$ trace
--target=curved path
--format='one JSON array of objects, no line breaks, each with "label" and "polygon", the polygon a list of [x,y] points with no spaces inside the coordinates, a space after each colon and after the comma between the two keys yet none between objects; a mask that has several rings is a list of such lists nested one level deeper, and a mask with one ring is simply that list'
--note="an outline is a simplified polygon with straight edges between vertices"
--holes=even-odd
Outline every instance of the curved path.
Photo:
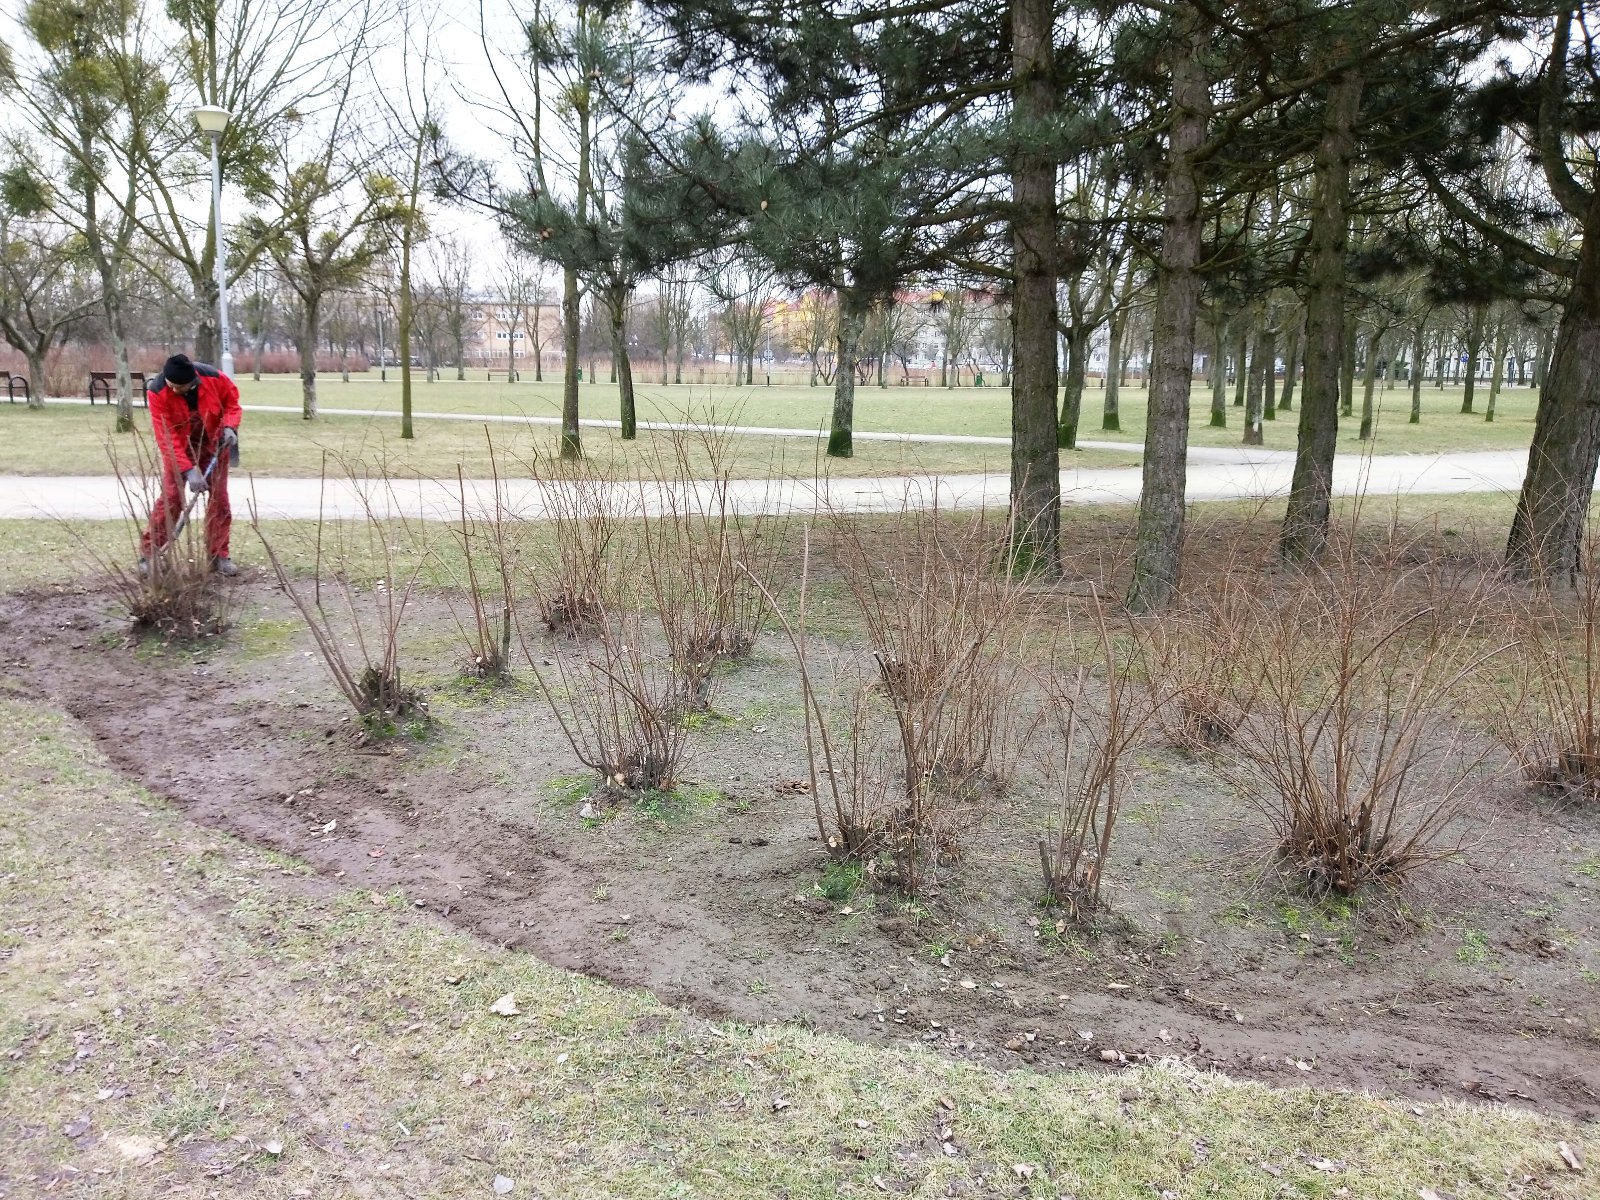
[{"label": "curved path", "polygon": [[[1010,480],[1005,474],[735,480],[728,485],[729,503],[739,511],[788,514],[820,511],[880,512],[937,505],[952,508],[1006,507]],[[231,482],[234,511],[243,518],[253,502],[262,519],[345,518],[364,514],[446,520],[459,518],[461,501],[452,482],[361,480],[251,477],[239,474]],[[1413,494],[1516,493],[1526,468],[1527,451],[1495,451],[1431,455],[1390,455],[1337,460],[1334,483],[1336,494],[1384,497]],[[115,476],[0,476],[0,518],[116,519],[126,515],[126,500]],[[1186,491],[1188,500],[1260,500],[1287,493],[1295,458],[1291,452],[1242,449],[1195,449],[1190,456]],[[705,482],[554,484],[516,478],[501,482],[501,502],[510,512],[536,520],[572,496],[574,489],[593,489],[620,515],[646,507],[655,512],[682,502],[692,493],[709,496],[713,486]],[[1137,501],[1142,483],[1139,467],[1063,470],[1061,477],[1063,500],[1069,504],[1117,504]],[[469,512],[492,513],[495,501],[492,481],[467,481]]]}]

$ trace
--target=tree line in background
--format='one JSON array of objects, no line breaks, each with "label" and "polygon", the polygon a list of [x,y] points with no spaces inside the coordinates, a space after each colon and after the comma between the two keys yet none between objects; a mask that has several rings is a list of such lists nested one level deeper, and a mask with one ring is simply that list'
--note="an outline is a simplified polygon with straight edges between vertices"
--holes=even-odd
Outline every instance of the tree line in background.
[{"label": "tree line in background", "polygon": [[[633,355],[724,353],[752,381],[778,298],[825,297],[784,327],[785,348],[833,391],[828,453],[850,456],[856,387],[881,378],[914,324],[940,323],[946,355],[960,344],[970,296],[993,298],[985,352],[1003,360],[1012,385],[1013,555],[1017,568],[1052,574],[1060,564],[1060,452],[1080,436],[1091,354],[1104,361],[1101,427],[1116,428],[1124,364],[1148,363],[1148,420],[1131,605],[1159,609],[1178,589],[1191,388],[1209,386],[1213,426],[1238,412],[1242,441],[1260,442],[1265,420],[1297,421],[1297,462],[1280,548],[1287,563],[1316,562],[1329,534],[1334,450],[1341,415],[1371,436],[1376,385],[1407,379],[1417,420],[1424,376],[1465,378],[1464,410],[1477,413],[1480,363],[1490,372],[1485,419],[1505,372],[1540,389],[1528,471],[1505,557],[1516,575],[1572,571],[1600,457],[1600,181],[1596,175],[1600,88],[1590,16],[1578,6],[1519,0],[1400,5],[1389,0],[1151,0],[1126,4],[1040,0],[890,0],[859,2],[518,0],[518,45],[484,49],[489,134],[469,133],[445,102],[437,40],[425,11],[292,0],[36,0],[23,11],[23,39],[0,54],[0,81],[22,99],[0,180],[6,340],[22,353],[93,321],[115,352],[128,420],[127,355],[135,323],[192,321],[197,353],[212,354],[215,247],[204,209],[206,149],[186,116],[194,102],[218,103],[236,115],[221,145],[223,173],[248,206],[232,231],[227,264],[246,346],[276,322],[299,349],[306,417],[315,416],[318,347],[366,343],[368,314],[345,298],[376,289],[392,314],[410,432],[409,361],[463,363],[469,295],[525,313],[518,287],[549,269],[548,326],[563,373],[562,454],[581,455],[578,369],[602,349],[618,377],[624,437],[634,434]],[[432,227],[448,204],[492,215],[515,253],[480,266]],[[377,79],[399,54],[406,88]]]}]

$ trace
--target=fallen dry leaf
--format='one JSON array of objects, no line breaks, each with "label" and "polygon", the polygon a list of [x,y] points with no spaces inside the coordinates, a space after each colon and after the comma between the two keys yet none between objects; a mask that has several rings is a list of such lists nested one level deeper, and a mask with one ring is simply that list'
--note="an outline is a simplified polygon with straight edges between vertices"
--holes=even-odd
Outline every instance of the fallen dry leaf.
[{"label": "fallen dry leaf", "polygon": [[1261,1170],[1276,1178],[1282,1175],[1282,1168],[1270,1163],[1263,1162],[1259,1165]]},{"label": "fallen dry leaf", "polygon": [[1032,1179],[1037,1170],[1036,1165],[1029,1163],[1021,1163],[1019,1164],[1013,1164],[1012,1170],[1020,1180],[1028,1180]]},{"label": "fallen dry leaf", "polygon": [[505,1017],[519,1015],[521,1011],[516,1002],[514,994],[508,993],[496,999],[490,1007],[492,1013]]},{"label": "fallen dry leaf", "polygon": [[1563,1160],[1572,1171],[1580,1172],[1584,1171],[1584,1161],[1581,1146],[1575,1146],[1563,1141],[1557,1143],[1557,1149]]},{"label": "fallen dry leaf", "polygon": [[493,1190],[496,1194],[502,1195],[510,1193],[514,1187],[514,1182],[511,1178],[497,1174],[494,1178],[492,1186]]},{"label": "fallen dry leaf", "polygon": [[284,1148],[283,1143],[278,1140],[274,1139],[266,1141],[262,1145],[262,1149],[269,1155],[277,1157],[282,1155]]},{"label": "fallen dry leaf", "polygon": [[791,1101],[781,1096],[774,1096],[771,1101],[771,1111],[778,1112],[791,1107]]}]

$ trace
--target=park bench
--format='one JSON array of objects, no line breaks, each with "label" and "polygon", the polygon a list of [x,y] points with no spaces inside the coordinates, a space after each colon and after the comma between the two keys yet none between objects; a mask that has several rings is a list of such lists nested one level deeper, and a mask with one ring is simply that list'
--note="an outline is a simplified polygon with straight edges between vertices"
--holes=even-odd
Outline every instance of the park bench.
[{"label": "park bench", "polygon": [[[112,402],[117,377],[114,371],[90,372],[89,399],[91,406],[95,403],[97,389],[101,389],[108,405]],[[135,387],[136,396],[142,396],[148,408],[148,395],[146,391],[146,375],[141,372],[130,372],[130,377]]]},{"label": "park bench", "polygon": [[28,379],[23,376],[11,375],[7,373],[8,402],[15,403],[17,392],[20,389],[25,402],[31,402],[31,391]]},{"label": "park bench", "polygon": [[486,381],[493,382],[497,376],[509,382],[515,381],[518,377],[518,373],[501,370],[499,371],[491,370],[486,372]]},{"label": "park bench", "polygon": [[903,376],[902,381],[902,386],[931,386],[931,382],[929,378],[925,377],[912,378]]}]

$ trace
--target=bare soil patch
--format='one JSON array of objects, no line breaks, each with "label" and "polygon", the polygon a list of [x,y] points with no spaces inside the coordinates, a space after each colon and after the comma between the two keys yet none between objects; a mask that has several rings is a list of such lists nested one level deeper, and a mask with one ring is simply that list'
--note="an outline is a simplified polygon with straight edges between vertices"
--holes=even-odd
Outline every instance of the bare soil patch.
[{"label": "bare soil patch", "polygon": [[433,730],[376,747],[359,741],[288,602],[258,578],[239,582],[238,622],[228,639],[197,651],[132,644],[110,589],[12,595],[0,602],[0,656],[12,687],[49,697],[81,721],[117,767],[200,822],[304,859],[326,875],[405,898],[489,939],[719,1017],[798,1021],[872,1041],[913,1040],[955,1055],[1050,1069],[1179,1055],[1205,1067],[1272,1082],[1380,1089],[1422,1099],[1475,1097],[1592,1119],[1600,1105],[1600,812],[1539,802],[1512,783],[1481,799],[1465,857],[1428,871],[1405,892],[1339,908],[1319,906],[1285,888],[1262,859],[1260,823],[1204,766],[1163,750],[1144,755],[1105,883],[1114,911],[1089,932],[1063,927],[1038,902],[1037,841],[1049,809],[1023,785],[985,816],[986,840],[913,906],[889,892],[827,899],[818,887],[826,861],[806,791],[798,687],[787,646],[766,637],[748,663],[719,677],[713,713],[693,730],[687,783],[676,796],[590,820],[580,816],[584,781],[546,706],[529,684],[498,691],[459,681],[460,651],[437,600],[421,601],[414,629],[440,631],[432,644],[408,645],[413,680],[432,686]]}]

